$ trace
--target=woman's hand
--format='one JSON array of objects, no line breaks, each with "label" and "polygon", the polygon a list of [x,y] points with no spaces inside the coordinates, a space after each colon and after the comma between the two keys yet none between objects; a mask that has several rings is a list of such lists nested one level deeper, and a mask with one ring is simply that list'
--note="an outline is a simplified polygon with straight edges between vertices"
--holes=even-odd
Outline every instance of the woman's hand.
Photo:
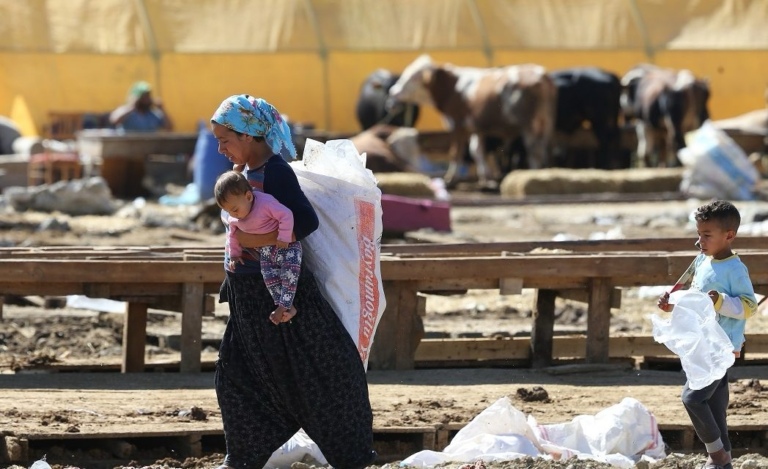
[{"label": "woman's hand", "polygon": [[[277,244],[278,231],[276,230],[269,233],[261,234],[246,233],[241,230],[237,230],[235,236],[242,247],[253,248],[258,248]],[[295,241],[295,235],[292,235],[292,241]]]},{"label": "woman's hand", "polygon": [[275,245],[277,240],[277,230],[269,233],[261,234],[246,233],[241,230],[237,230],[235,236],[242,247],[253,248],[258,248],[271,245]]}]

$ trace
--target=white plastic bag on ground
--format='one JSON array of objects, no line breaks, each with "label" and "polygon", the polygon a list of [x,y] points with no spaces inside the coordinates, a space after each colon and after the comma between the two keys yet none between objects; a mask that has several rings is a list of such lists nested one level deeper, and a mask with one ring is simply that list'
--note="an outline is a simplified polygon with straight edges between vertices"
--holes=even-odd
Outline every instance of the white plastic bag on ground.
[{"label": "white plastic bag on ground", "polygon": [[276,469],[289,468],[295,462],[302,462],[309,465],[318,466],[326,465],[327,461],[317,445],[307,436],[303,429],[295,434],[289,440],[273,453],[265,466],[265,469]]},{"label": "white plastic bag on ground", "polygon": [[663,344],[679,357],[690,388],[696,390],[701,389],[724,376],[727,370],[734,364],[735,358],[731,341],[717,322],[717,315],[712,302],[708,295],[702,292],[683,290],[671,294],[669,302],[674,305],[671,317],[665,319],[655,314],[651,316],[654,340]]},{"label": "white plastic bag on ground", "polygon": [[303,190],[317,212],[320,228],[303,240],[305,261],[315,274],[324,297],[331,304],[355,343],[366,368],[376,328],[386,305],[380,269],[380,253],[382,230],[381,192],[371,171],[365,168],[364,155],[360,155],[350,140],[333,140],[323,144],[308,138],[302,160],[291,163]]},{"label": "white plastic bag on ground", "polygon": [[618,467],[633,467],[635,463],[634,458],[641,456],[653,459],[665,458],[664,443],[654,415],[634,398],[625,398],[619,404],[600,411],[595,416],[585,415],[577,416],[571,422],[563,424],[535,425],[535,420],[530,418],[542,445],[550,455],[559,455],[563,460],[575,456],[582,458],[587,455]]},{"label": "white plastic bag on ground", "polygon": [[754,199],[753,187],[761,177],[740,146],[723,131],[715,127],[710,121],[706,121],[700,128],[686,136],[686,147],[677,152],[679,159],[686,168],[681,184],[681,192],[689,196],[705,199],[714,198],[737,200],[749,200]]},{"label": "white plastic bag on ground", "polygon": [[512,460],[529,456],[547,459],[577,457],[581,459],[592,459],[611,464],[617,467],[632,468],[640,460],[651,462],[665,457],[663,440],[659,432],[654,416],[636,399],[626,398],[619,404],[602,411],[595,416],[580,416],[566,424],[538,425],[533,417],[527,417],[514,407],[509,398],[503,397],[484,410],[456,435],[444,451],[421,451],[403,460],[401,466],[429,467],[448,462],[466,463],[481,460],[486,462]]}]

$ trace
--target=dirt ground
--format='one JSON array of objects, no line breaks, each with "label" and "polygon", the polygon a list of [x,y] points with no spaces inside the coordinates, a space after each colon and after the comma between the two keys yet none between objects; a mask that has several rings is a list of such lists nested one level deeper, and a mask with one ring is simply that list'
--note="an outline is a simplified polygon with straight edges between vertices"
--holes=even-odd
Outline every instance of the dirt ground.
[{"label": "dirt ground", "polygon": [[[210,372],[190,377],[173,373],[149,373],[131,377],[112,373],[34,373],[36,365],[52,364],[116,365],[121,356],[122,315],[74,308],[45,309],[40,298],[6,299],[0,330],[0,432],[22,434],[116,432],[125,425],[150,431],[179,429],[221,429],[221,424]],[[643,370],[618,365],[599,370],[574,369],[566,371],[492,368],[368,372],[375,427],[463,425],[500,397],[509,396],[516,407],[543,423],[563,423],[581,414],[594,414],[631,396],[651,410],[660,424],[689,424],[678,398],[685,377],[678,371]],[[452,207],[452,234],[421,233],[424,238],[461,242],[569,239],[595,237],[646,237],[689,236],[696,239],[687,217],[699,201],[514,205],[486,207]],[[70,217],[58,214],[0,212],[0,244],[8,246],[37,245],[223,245],[223,235],[205,223],[192,221],[195,209],[128,202],[114,217]],[[509,297],[473,290],[462,296],[428,296],[425,329],[430,336],[482,336],[529,331],[533,291]],[[768,383],[768,366],[750,366],[733,368],[729,425],[764,425],[768,420],[764,383]],[[611,326],[613,333],[649,334],[655,300],[640,289],[625,290],[621,309],[614,310]],[[147,348],[147,362],[178,360],[178,352],[170,346],[172,337],[180,333],[179,315],[150,309],[148,335],[155,339]],[[558,300],[556,331],[586,330],[586,308],[580,303]],[[585,461],[558,462],[531,460],[468,466],[464,469],[501,468],[591,468],[608,467]],[[216,467],[221,455],[183,462],[157,454],[155,467]],[[227,320],[226,305],[219,305],[214,316],[204,318],[204,339],[220,337]],[[758,229],[748,223],[768,213],[768,202],[737,202],[748,230]],[[692,468],[702,461],[701,454],[673,454],[653,468]],[[768,467],[768,454],[740,454],[734,468]],[[747,333],[768,333],[768,312],[749,320]],[[208,346],[202,359],[215,360],[216,349]]]}]

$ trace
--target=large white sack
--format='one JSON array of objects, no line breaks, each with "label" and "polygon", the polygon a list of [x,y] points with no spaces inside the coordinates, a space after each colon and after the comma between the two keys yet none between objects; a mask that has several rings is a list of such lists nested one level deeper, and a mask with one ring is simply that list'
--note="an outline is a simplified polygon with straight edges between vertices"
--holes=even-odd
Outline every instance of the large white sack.
[{"label": "large white sack", "polygon": [[686,169],[681,184],[680,191],[689,196],[705,199],[712,198],[735,200],[750,200],[755,198],[753,190],[761,176],[740,146],[722,130],[714,126],[710,121],[706,121],[700,128],[686,135],[686,146],[678,151],[678,157]]},{"label": "large white sack", "polygon": [[674,305],[671,316],[665,319],[656,314],[651,316],[654,340],[663,344],[679,357],[690,388],[695,390],[702,389],[716,380],[722,378],[735,361],[732,343],[717,321],[717,316],[712,301],[706,293],[686,290],[671,293],[669,302]]},{"label": "large white sack", "polygon": [[[314,207],[319,219],[319,228],[302,241],[304,260],[314,274],[322,294],[332,306],[356,345],[366,368],[376,328],[386,305],[380,271],[380,248],[382,228],[381,193],[371,172],[364,167],[365,157],[359,154],[349,140],[339,140],[321,143],[308,138],[302,160],[290,163],[305,194]],[[315,442],[301,430],[272,454],[266,466],[267,469],[288,468],[295,462],[324,465],[327,461]]]},{"label": "large white sack", "polygon": [[314,207],[319,219],[319,228],[303,240],[305,261],[317,278],[320,289],[327,301],[331,304],[355,343],[366,368],[376,328],[386,305],[380,268],[380,253],[382,230],[381,192],[371,171],[364,167],[365,156],[359,154],[350,140],[333,140],[325,144],[307,139],[302,160],[290,163],[305,194]]}]

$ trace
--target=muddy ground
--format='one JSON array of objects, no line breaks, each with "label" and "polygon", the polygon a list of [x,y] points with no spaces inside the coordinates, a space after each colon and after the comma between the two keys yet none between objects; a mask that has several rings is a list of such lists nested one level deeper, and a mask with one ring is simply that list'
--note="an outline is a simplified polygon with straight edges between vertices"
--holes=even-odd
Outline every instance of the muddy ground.
[{"label": "muddy ground", "polygon": [[[112,373],[43,374],[32,371],[50,363],[113,366],[121,361],[122,314],[68,308],[48,309],[43,298],[22,299],[6,299],[0,331],[0,430],[7,432],[111,432],[130,422],[131,428],[221,428],[210,372],[191,379],[174,373],[149,373],[133,379]],[[420,370],[405,372],[371,371],[368,378],[376,427],[463,425],[501,396],[509,396],[517,408],[533,416],[541,423],[561,423],[581,414],[593,414],[628,397],[635,397],[653,412],[660,424],[688,424],[678,398],[684,378],[679,371],[644,370],[621,365],[599,371],[562,373],[521,369]],[[696,240],[687,216],[700,201],[632,202],[628,203],[556,204],[453,207],[451,235],[421,232],[424,239],[473,242],[565,239],[596,237],[646,237],[689,236]],[[127,203],[114,217],[70,217],[58,214],[0,212],[0,243],[7,245],[223,245],[223,234],[206,222],[192,220],[196,208]],[[429,296],[424,328],[431,336],[486,336],[529,331],[533,291],[509,297],[474,290],[463,296]],[[768,368],[760,366],[734,368],[729,416],[731,425],[764,425],[768,420],[764,383],[768,383]],[[654,299],[645,296],[642,289],[625,290],[621,309],[613,310],[612,333],[650,334],[649,315],[655,312]],[[151,310],[149,315],[147,361],[161,363],[179,359],[172,338],[180,332],[179,316],[173,313]],[[585,331],[587,311],[582,303],[558,300],[556,331]],[[219,305],[214,316],[204,319],[205,361],[215,360],[215,339],[221,335],[227,320],[226,305]],[[487,464],[486,468],[597,468],[601,465],[582,461],[555,462],[539,460]],[[214,453],[206,458],[186,461],[173,459],[171,454],[149,456],[158,462],[151,467],[216,467],[221,456]],[[759,235],[751,221],[768,214],[768,202],[738,203],[746,227]],[[702,461],[699,453],[688,455],[673,454],[653,468],[692,468]],[[766,453],[740,455],[734,467],[768,467]],[[768,315],[760,314],[748,323],[748,333],[768,333]],[[536,387],[542,387],[547,397],[539,401],[529,396],[543,394]],[[129,467],[130,457],[120,467]]]}]

